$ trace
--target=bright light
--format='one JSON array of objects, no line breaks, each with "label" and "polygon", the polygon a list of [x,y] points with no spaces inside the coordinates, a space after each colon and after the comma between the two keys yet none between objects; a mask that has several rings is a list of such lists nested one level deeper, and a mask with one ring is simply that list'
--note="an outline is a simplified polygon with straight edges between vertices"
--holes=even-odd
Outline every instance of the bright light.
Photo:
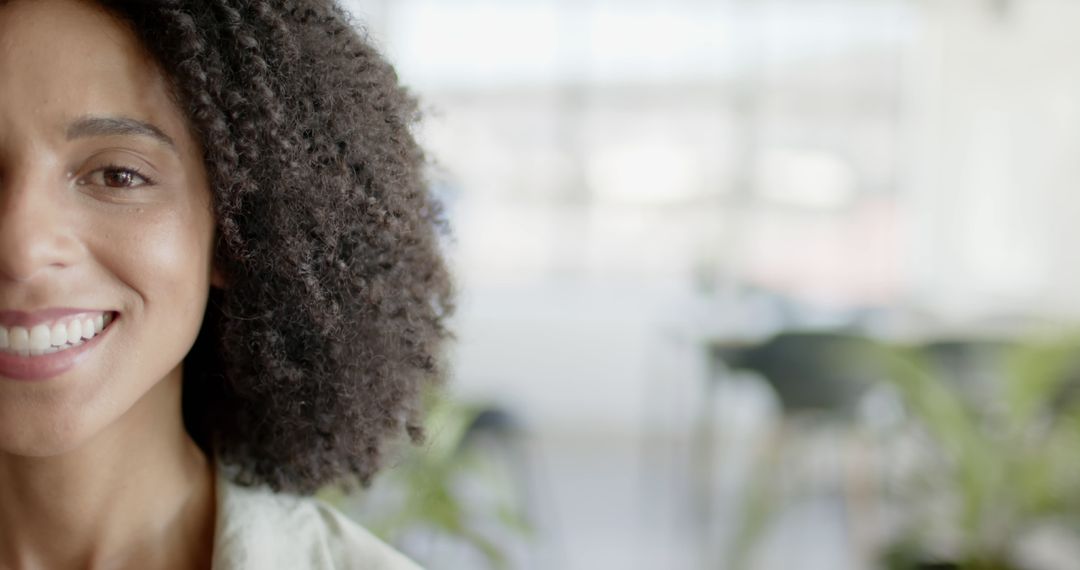
[{"label": "bright light", "polygon": [[653,204],[673,203],[692,198],[702,192],[701,169],[690,149],[683,148],[666,141],[642,141],[603,148],[590,155],[588,165],[588,180],[590,189],[594,194],[608,201],[618,203]]},{"label": "bright light", "polygon": [[856,191],[855,173],[848,162],[835,155],[824,151],[793,149],[774,149],[765,151],[758,162],[756,181],[760,195],[768,200],[785,205],[819,209],[830,209],[844,206],[853,198]]}]

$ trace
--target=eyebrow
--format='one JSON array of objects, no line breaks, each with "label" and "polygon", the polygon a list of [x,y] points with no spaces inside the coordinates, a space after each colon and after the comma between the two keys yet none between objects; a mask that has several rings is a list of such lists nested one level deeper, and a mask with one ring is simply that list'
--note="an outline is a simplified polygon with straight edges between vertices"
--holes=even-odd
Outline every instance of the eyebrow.
[{"label": "eyebrow", "polygon": [[175,142],[158,127],[150,123],[128,117],[110,117],[86,116],[76,120],[69,125],[66,132],[66,136],[69,141],[78,138],[105,136],[139,136],[151,138],[175,151],[176,147]]}]

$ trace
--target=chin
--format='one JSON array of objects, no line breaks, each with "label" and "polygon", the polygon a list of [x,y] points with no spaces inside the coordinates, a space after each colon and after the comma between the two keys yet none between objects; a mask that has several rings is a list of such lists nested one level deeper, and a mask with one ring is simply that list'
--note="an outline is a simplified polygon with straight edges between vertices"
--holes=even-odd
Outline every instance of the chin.
[{"label": "chin", "polygon": [[18,414],[5,414],[0,411],[0,449],[0,453],[37,458],[55,457],[78,449],[92,439],[95,433],[86,427],[85,422],[69,417],[44,422],[42,418],[20,418]]}]

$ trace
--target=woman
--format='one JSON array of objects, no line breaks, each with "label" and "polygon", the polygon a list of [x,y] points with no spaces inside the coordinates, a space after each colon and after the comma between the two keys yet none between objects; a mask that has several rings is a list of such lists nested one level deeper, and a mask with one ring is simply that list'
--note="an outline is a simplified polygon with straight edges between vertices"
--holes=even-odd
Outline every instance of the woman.
[{"label": "woman", "polygon": [[0,568],[274,569],[333,568],[413,569],[410,562],[310,495],[326,484],[371,481],[389,441],[404,433],[420,440],[419,391],[442,375],[439,352],[451,306],[451,285],[437,243],[446,226],[438,203],[424,190],[421,153],[408,130],[416,112],[392,70],[356,33],[332,1],[184,0],[0,0]]}]

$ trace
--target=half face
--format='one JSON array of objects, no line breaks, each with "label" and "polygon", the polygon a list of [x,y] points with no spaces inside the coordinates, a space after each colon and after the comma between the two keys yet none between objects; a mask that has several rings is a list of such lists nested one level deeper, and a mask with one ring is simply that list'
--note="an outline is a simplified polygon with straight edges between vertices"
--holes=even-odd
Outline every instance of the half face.
[{"label": "half face", "polygon": [[160,413],[180,415],[179,398],[154,396],[166,382],[179,382],[182,361],[198,335],[211,283],[214,221],[201,152],[183,115],[170,98],[165,77],[128,28],[92,3],[75,0],[16,0],[0,4],[0,453],[42,457],[71,450],[113,426],[161,420]]}]

